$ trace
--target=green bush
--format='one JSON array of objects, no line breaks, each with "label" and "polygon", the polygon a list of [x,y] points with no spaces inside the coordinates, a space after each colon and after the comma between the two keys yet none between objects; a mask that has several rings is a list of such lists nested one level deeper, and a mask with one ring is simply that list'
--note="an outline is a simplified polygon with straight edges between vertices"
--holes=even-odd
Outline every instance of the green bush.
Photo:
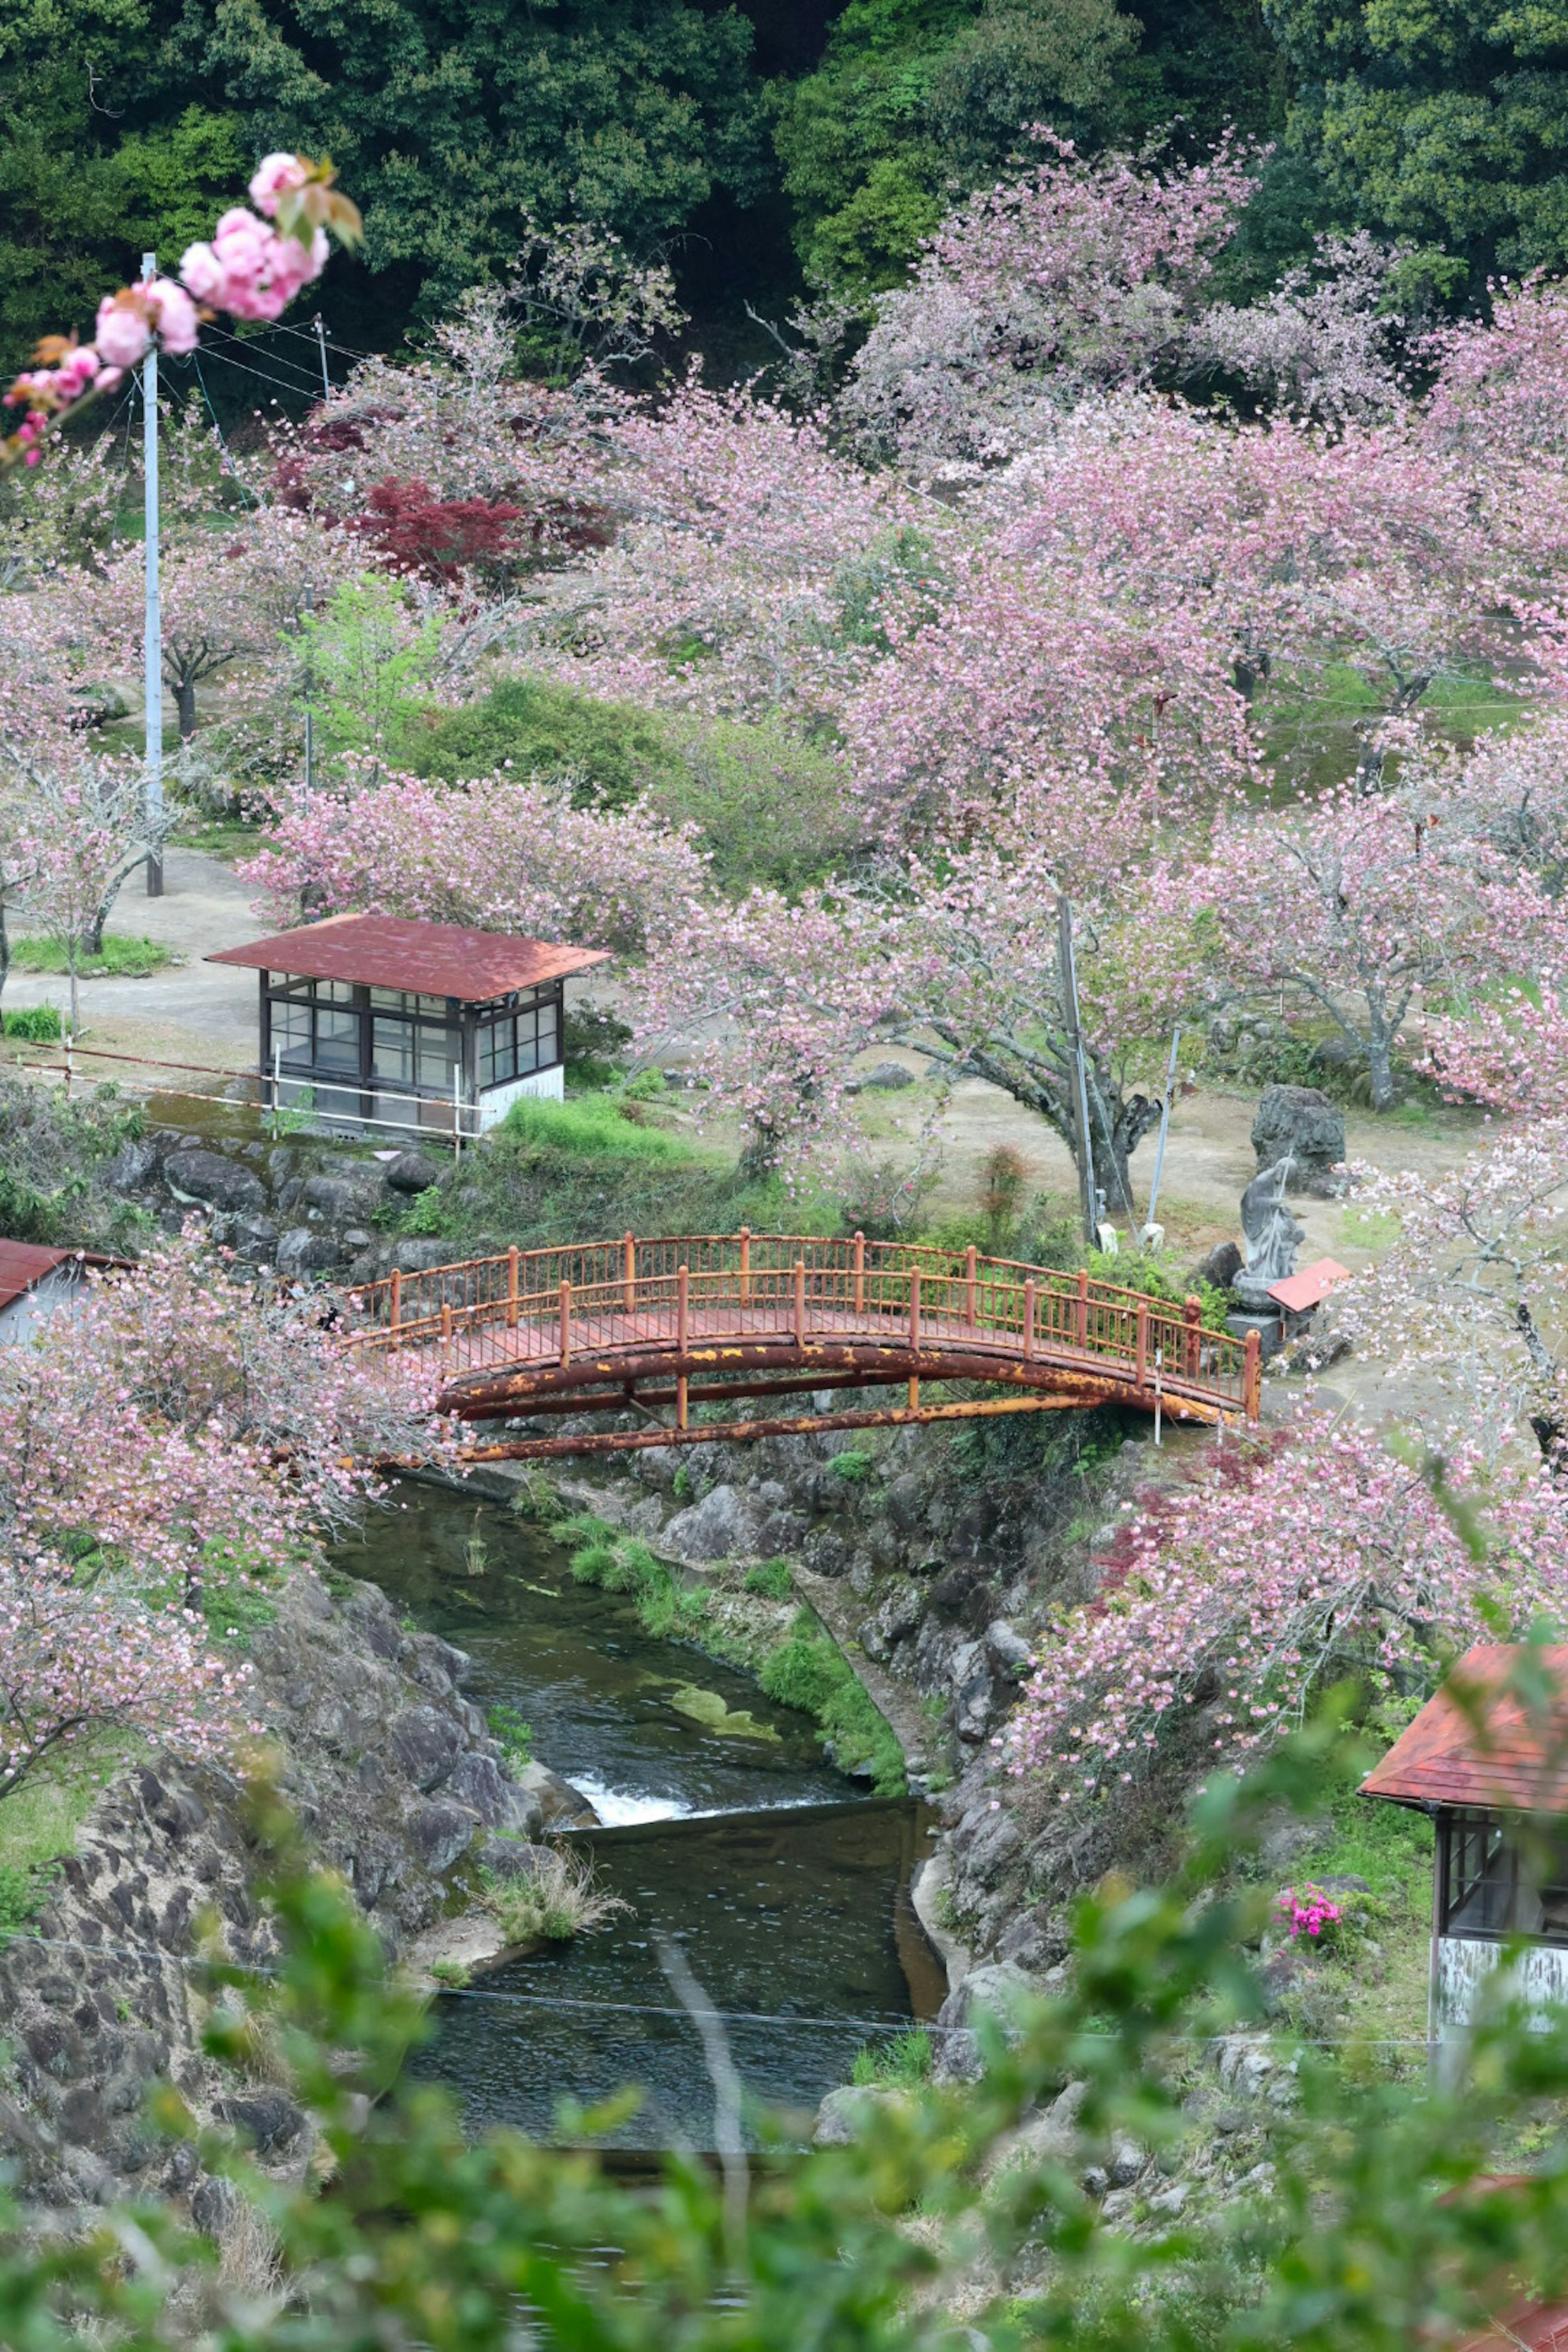
[{"label": "green bush", "polygon": [[781,1558],[755,1565],[746,1570],[742,1580],[743,1590],[778,1601],[788,1598],[793,1588],[793,1577],[787,1562]]},{"label": "green bush", "polygon": [[397,1220],[397,1230],[405,1235],[429,1238],[440,1237],[449,1230],[450,1221],[444,1193],[438,1185],[431,1185],[416,1194],[402,1211]]},{"label": "green bush", "polygon": [[851,2080],[856,2087],[886,2086],[912,2089],[921,2087],[930,2079],[933,2055],[931,2037],[927,2029],[916,2027],[900,2032],[880,2044],[863,2048],[853,2062]]},{"label": "green bush", "polygon": [[526,1097],[512,1104],[498,1131],[514,1144],[542,1153],[574,1158],[604,1157],[647,1161],[694,1162],[700,1156],[684,1138],[644,1124],[628,1115],[621,1101],[608,1096],[586,1096],[558,1103]]},{"label": "green bush", "polygon": [[4,1944],[32,1924],[49,1898],[55,1874],[53,1868],[0,1863],[0,1944]]},{"label": "green bush", "polygon": [[491,1704],[486,1710],[486,1722],[491,1737],[505,1749],[505,1767],[511,1778],[520,1779],[531,1762],[532,1727],[513,1703],[501,1701]]},{"label": "green bush", "polygon": [[0,1013],[0,1035],[23,1042],[46,1043],[58,1041],[64,1033],[59,1008],[51,1004],[43,1004],[30,1008],[18,1008]]},{"label": "green bush", "polygon": [[831,1456],[828,1465],[829,1473],[846,1485],[863,1485],[871,1475],[875,1465],[871,1456],[855,1448],[850,1448]]},{"label": "green bush", "polygon": [[776,1702],[812,1716],[833,1749],[836,1761],[847,1772],[868,1768],[878,1795],[901,1794],[906,1787],[901,1750],[894,1734],[847,1661],[809,1609],[796,1615],[788,1638],[763,1661],[759,1678],[765,1693]]},{"label": "green bush", "polygon": [[487,775],[509,764],[518,775],[572,781],[578,800],[621,806],[655,783],[679,781],[684,766],[660,721],[633,706],[598,699],[542,679],[517,677],[497,685],[484,698],[455,710],[426,713],[406,726],[400,748],[403,762],[416,774],[450,782]]}]

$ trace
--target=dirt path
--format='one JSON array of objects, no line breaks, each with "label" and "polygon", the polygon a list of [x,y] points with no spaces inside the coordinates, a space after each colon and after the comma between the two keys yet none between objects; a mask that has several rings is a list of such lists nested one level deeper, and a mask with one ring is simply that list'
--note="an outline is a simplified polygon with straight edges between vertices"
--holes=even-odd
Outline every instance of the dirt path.
[{"label": "dirt path", "polygon": [[[266,933],[251,908],[255,891],[218,860],[198,851],[175,847],[167,852],[163,898],[149,899],[139,874],[122,890],[107,928],[114,935],[149,938],[169,948],[181,961],[144,979],[105,977],[79,982],[83,1044],[126,1052],[169,1056],[238,1069],[254,1068],[258,1048],[258,991],[254,973],[202,962],[206,953]],[[52,1003],[68,1015],[69,984],[66,976],[12,973],[3,1001],[9,1010]]]}]

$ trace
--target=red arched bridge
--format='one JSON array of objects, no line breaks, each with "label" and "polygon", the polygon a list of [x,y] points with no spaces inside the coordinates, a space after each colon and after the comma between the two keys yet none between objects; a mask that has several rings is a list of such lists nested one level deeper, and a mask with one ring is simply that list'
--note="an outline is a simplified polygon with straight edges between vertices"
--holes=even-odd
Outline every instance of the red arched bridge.
[{"label": "red arched bridge", "polygon": [[[439,1365],[443,1407],[468,1421],[641,1411],[647,1426],[553,1436],[532,1434],[465,1450],[469,1459],[525,1459],[698,1443],[717,1433],[712,1419],[690,1409],[797,1393],[904,1386],[908,1403],[840,1412],[819,1403],[808,1417],[723,1420],[726,1437],[746,1437],[1121,1403],[1186,1423],[1258,1417],[1260,1344],[1204,1328],[1196,1297],[1180,1307],[1088,1276],[923,1245],[742,1233],[727,1235],[612,1241],[502,1255],[390,1276],[351,1292],[350,1346],[362,1355],[421,1354]],[[979,1383],[1002,1393],[921,1404],[922,1382]]]}]

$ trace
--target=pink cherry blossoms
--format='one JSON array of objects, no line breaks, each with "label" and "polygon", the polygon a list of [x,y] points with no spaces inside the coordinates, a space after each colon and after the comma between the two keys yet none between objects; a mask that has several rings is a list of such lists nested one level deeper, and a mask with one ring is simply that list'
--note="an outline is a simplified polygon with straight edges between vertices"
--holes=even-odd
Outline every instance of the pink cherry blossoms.
[{"label": "pink cherry blossoms", "polygon": [[134,1728],[189,1757],[216,1754],[240,1730],[246,1672],[212,1646],[199,1605],[213,1588],[272,1581],[309,1558],[321,1534],[349,1522],[378,1489],[375,1465],[387,1458],[447,1458],[447,1442],[430,1417],[430,1395],[364,1377],[320,1328],[318,1306],[259,1297],[191,1233],[159,1245],[136,1270],[92,1277],[80,1307],[54,1319],[35,1339],[0,1351],[0,1796],[55,1746],[102,1723]]},{"label": "pink cherry blossoms", "polygon": [[1140,1779],[1175,1741],[1193,1766],[1236,1762],[1304,1714],[1319,1695],[1343,1676],[1398,1675],[1401,1687],[1434,1685],[1453,1654],[1479,1638],[1498,1638],[1496,1607],[1516,1630],[1568,1606],[1568,1498],[1542,1471],[1483,1477],[1474,1453],[1449,1461],[1449,1481],[1483,1511],[1495,1548],[1479,1563],[1421,1477],[1362,1426],[1303,1426],[1269,1448],[1195,1464],[1186,1490],[1149,1496],[1121,1538],[1097,1599],[1060,1615],[1043,1642],[1016,1713],[995,1744],[1012,1775],[1043,1775],[1065,1803]]},{"label": "pink cherry blossoms", "polygon": [[33,368],[16,378],[4,398],[5,404],[26,412],[16,430],[0,442],[0,464],[37,464],[42,439],[51,425],[118,383],[154,345],[176,356],[196,348],[202,309],[246,320],[275,320],[327,262],[329,228],[345,246],[362,241],[362,227],[356,207],[334,187],[332,168],[293,154],[275,153],[266,157],[249,184],[256,212],[233,207],[220,218],[210,243],[195,243],[183,257],[179,284],[163,277],[122,289],[100,300],[90,343],[58,335],[43,339]]}]

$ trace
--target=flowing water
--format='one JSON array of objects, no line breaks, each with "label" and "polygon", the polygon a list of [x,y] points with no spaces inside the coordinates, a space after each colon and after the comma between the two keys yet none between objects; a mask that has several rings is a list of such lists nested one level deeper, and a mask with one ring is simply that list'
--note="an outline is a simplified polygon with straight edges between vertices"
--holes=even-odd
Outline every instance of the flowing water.
[{"label": "flowing water", "polygon": [[697,2035],[663,1976],[657,1945],[676,1943],[725,2025],[748,2095],[800,2117],[848,2073],[858,2049],[933,2012],[946,1989],[940,1966],[914,1917],[907,1888],[926,1837],[921,1810],[911,1801],[870,1801],[826,1763],[810,1722],[771,1703],[748,1678],[684,1645],[647,1635],[629,1600],[574,1583],[561,1550],[496,1506],[442,1490],[408,1486],[396,1516],[372,1519],[365,1546],[342,1557],[350,1572],[374,1577],[416,1622],[468,1650],[477,1668],[468,1695],[485,1707],[505,1701],[531,1723],[535,1755],[587,1795],[605,1827],[581,1834],[604,1888],[633,1906],[604,1929],[510,1964],[438,2002],[438,2036],[422,2066],[457,2088],[473,2126],[503,2121],[550,2135],[562,2100],[590,2105],[630,2083],[643,2087],[643,2106],[612,2134],[619,2147],[712,2146],[713,2095]]}]

